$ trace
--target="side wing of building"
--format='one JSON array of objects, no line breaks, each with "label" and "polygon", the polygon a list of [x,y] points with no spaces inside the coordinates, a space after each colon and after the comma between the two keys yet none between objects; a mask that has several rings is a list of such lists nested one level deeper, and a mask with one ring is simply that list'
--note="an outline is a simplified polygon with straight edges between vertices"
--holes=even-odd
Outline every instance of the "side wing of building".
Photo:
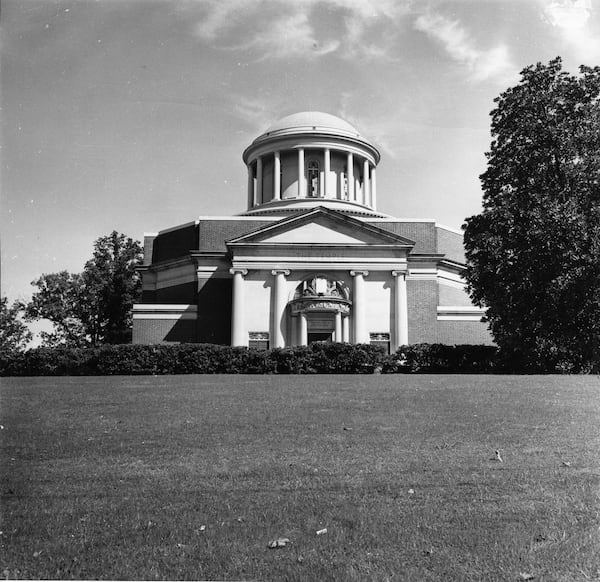
[{"label": "side wing of building", "polygon": [[297,345],[317,340],[383,343],[392,351],[401,343],[492,344],[482,311],[472,305],[462,276],[465,268],[461,233],[427,220],[349,218],[335,211],[321,210],[290,218],[250,217],[205,218],[145,238],[146,259],[142,269],[143,285],[142,303],[134,307],[133,343],[192,342],[243,345],[262,347]]}]

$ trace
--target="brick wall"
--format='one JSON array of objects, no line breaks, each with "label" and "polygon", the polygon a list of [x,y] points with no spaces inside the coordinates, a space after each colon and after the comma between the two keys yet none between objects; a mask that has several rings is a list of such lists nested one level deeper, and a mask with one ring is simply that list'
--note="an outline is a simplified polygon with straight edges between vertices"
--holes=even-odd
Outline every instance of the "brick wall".
[{"label": "brick wall", "polygon": [[196,321],[187,319],[133,319],[133,327],[132,344],[183,343],[195,342],[196,328]]},{"label": "brick wall", "polygon": [[410,344],[419,343],[435,343],[437,335],[437,282],[434,280],[411,280],[410,277],[407,281],[408,323],[408,340]]},{"label": "brick wall", "polygon": [[465,290],[450,285],[446,285],[440,282],[438,290],[439,294],[438,301],[440,306],[471,306],[472,304],[469,296]]},{"label": "brick wall", "polygon": [[478,344],[493,345],[493,341],[486,323],[471,321],[438,321],[437,324],[438,329],[437,342],[450,345],[459,344]]}]

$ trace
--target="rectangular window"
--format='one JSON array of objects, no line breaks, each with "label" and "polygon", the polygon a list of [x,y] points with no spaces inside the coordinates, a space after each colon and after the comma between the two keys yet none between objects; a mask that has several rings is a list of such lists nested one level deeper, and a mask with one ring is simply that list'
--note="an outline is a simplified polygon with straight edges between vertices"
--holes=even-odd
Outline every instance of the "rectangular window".
[{"label": "rectangular window", "polygon": [[373,333],[370,333],[370,345],[379,345],[383,347],[388,355],[390,352],[390,334],[383,332],[377,332]]},{"label": "rectangular window", "polygon": [[249,348],[259,349],[264,350],[269,349],[269,332],[249,332]]}]

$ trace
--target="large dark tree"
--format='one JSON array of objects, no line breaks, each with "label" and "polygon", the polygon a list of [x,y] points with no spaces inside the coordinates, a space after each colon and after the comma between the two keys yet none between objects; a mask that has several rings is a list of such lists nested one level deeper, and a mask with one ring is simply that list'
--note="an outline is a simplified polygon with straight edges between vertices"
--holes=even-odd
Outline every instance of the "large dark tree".
[{"label": "large dark tree", "polygon": [[141,263],[142,249],[139,242],[113,231],[110,235],[97,239],[94,244],[93,257],[86,263],[82,274],[71,274],[66,271],[43,275],[32,283],[37,289],[26,308],[26,318],[30,320],[47,319],[53,324],[53,332],[41,332],[43,343],[49,346],[64,344],[74,346],[95,345],[105,343],[125,343],[131,340],[131,309],[139,294],[141,283],[135,267]]},{"label": "large dark tree", "polygon": [[520,83],[501,94],[492,113],[492,140],[487,169],[481,177],[484,195],[482,213],[466,219],[465,234],[468,285],[472,297],[477,304],[486,308],[491,331],[503,354],[515,364],[530,370],[591,371],[600,369],[600,68],[581,67],[579,76],[563,72],[561,60],[557,58],[549,63],[528,67],[522,71]]}]

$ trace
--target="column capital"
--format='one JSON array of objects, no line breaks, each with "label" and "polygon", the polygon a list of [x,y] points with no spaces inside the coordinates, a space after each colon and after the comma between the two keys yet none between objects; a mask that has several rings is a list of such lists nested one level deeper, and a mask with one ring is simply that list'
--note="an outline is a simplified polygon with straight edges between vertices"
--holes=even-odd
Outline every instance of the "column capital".
[{"label": "column capital", "polygon": [[357,276],[367,276],[369,275],[369,271],[367,270],[351,270],[350,273],[350,275],[354,277]]},{"label": "column capital", "polygon": [[245,276],[248,274],[248,270],[247,269],[239,268],[230,268],[229,271],[229,273],[233,275],[238,274],[242,274],[240,275]]},{"label": "column capital", "polygon": [[272,275],[275,276],[279,274],[283,274],[285,276],[289,276],[290,274],[290,270],[284,269],[273,269],[271,272]]},{"label": "column capital", "polygon": [[391,273],[394,277],[401,276],[402,276],[405,278],[407,274],[407,269],[399,269],[397,270],[392,270]]}]

